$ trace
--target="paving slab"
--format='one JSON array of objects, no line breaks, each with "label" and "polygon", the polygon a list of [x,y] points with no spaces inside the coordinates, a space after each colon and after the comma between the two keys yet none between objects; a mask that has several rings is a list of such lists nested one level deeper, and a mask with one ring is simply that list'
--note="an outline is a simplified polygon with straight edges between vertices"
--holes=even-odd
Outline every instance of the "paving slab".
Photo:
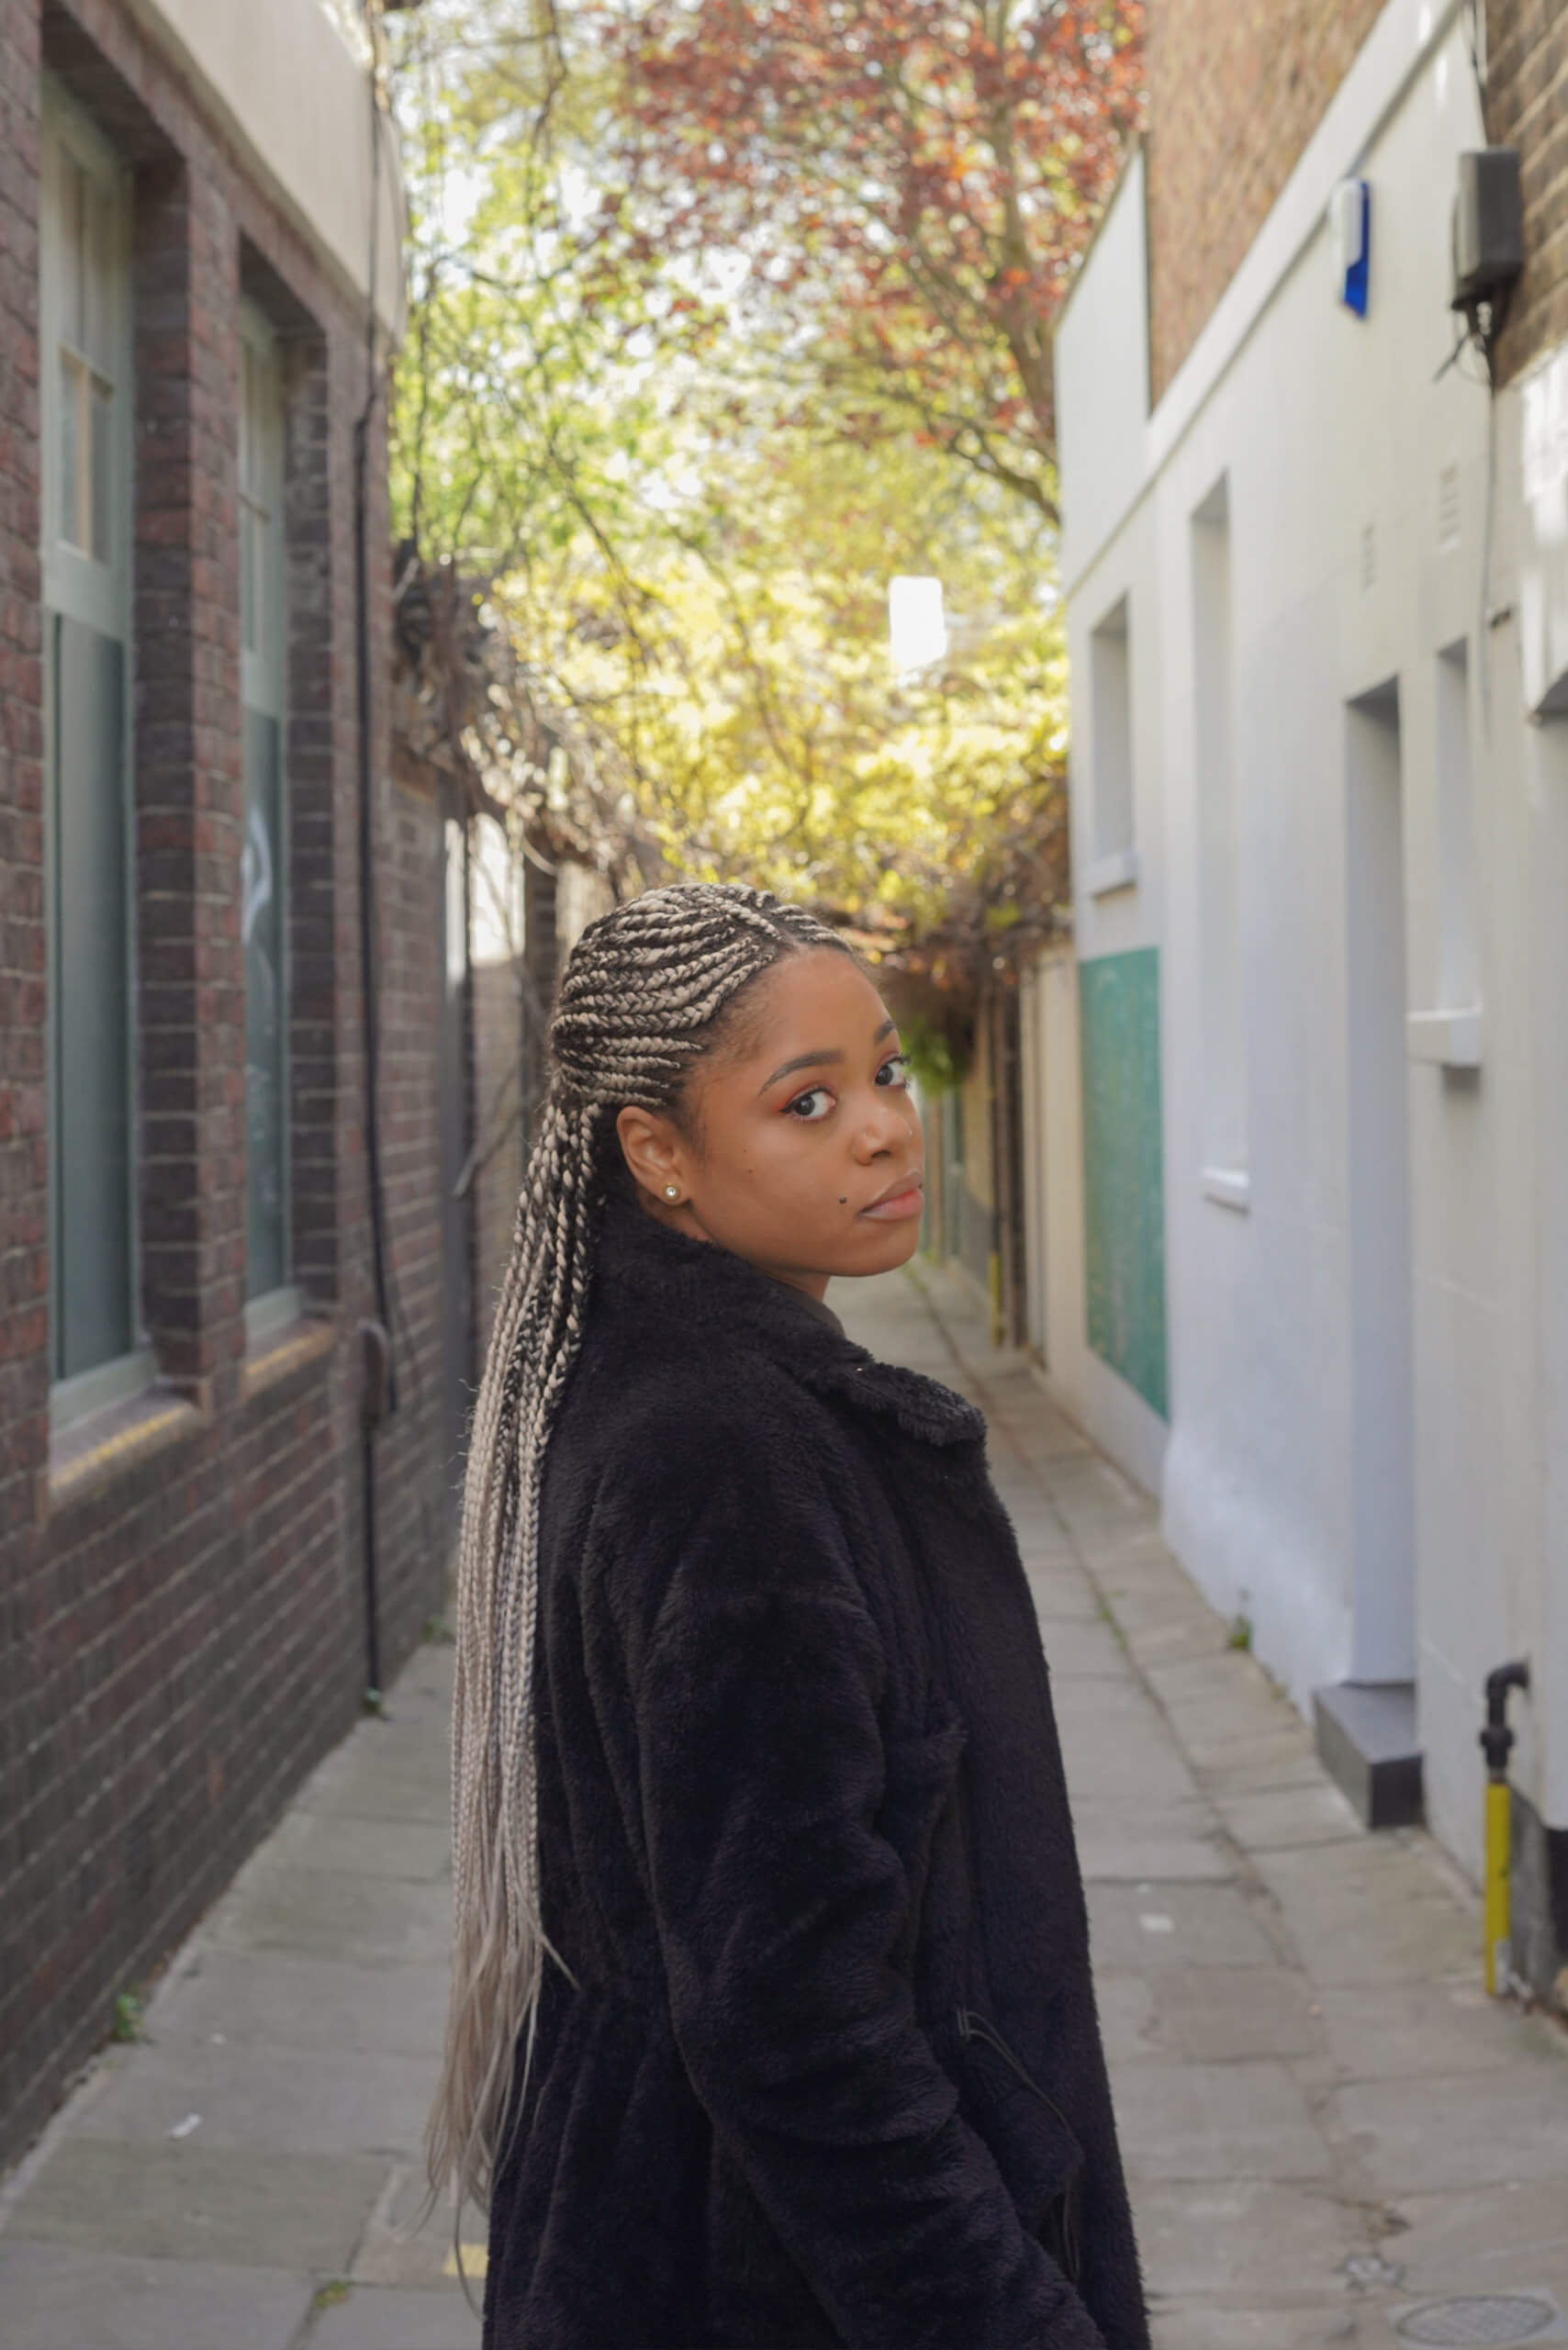
[{"label": "paving slab", "polygon": [[1327,2045],[1325,2027],[1310,1980],[1304,1975],[1279,1965],[1219,1965],[1170,1966],[1151,1977],[1158,2041],[1172,2053],[1198,2065],[1270,2057],[1296,2058],[1320,2054]]},{"label": "paving slab", "polygon": [[1305,2308],[1289,2304],[1248,2308],[1226,2304],[1187,2305],[1158,2313],[1152,2331],[1154,2350],[1372,2350],[1372,2335],[1364,2331],[1365,2318],[1339,2300]]},{"label": "paving slab", "polygon": [[[1041,1626],[1047,1664],[1055,1683],[1070,1679],[1122,1682],[1126,1671],[1126,1652],[1108,1621],[1097,1613],[1086,1618],[1066,1617]],[[1047,1614],[1044,1595],[1040,1593],[1037,1579],[1031,1577],[1042,1617]]]},{"label": "paving slab", "polygon": [[1252,2180],[1301,2181],[1330,2178],[1334,2172],[1333,2155],[1287,2065],[1273,2059],[1226,2064],[1193,2064],[1132,2067],[1116,2088],[1116,2105],[1121,2143],[1129,2175],[1139,2180]]},{"label": "paving slab", "polygon": [[398,1820],[360,1817],[335,1809],[315,1811],[300,1807],[281,1821],[274,1842],[277,1859],[308,1868],[323,1869],[348,1875],[373,1875],[422,1882],[450,1880],[451,1830],[448,1821]]},{"label": "paving slab", "polygon": [[451,1945],[451,1897],[447,1886],[361,1876],[351,1879],[336,1870],[278,1866],[247,1877],[223,1905],[214,1921],[213,1941],[218,1949],[243,1952],[278,1951],[356,1963],[431,1965],[442,1963]]},{"label": "paving slab", "polygon": [[1025,1558],[1025,1573],[1040,1620],[1048,1657],[1054,1627],[1060,1622],[1102,1626],[1114,1640],[1116,1636],[1098,1598],[1075,1567],[1055,1570],[1036,1568]]},{"label": "paving slab", "polygon": [[1098,1801],[1123,1806],[1133,1818],[1150,1786],[1163,1784],[1168,1797],[1196,1796],[1197,1788],[1178,1753],[1172,1752],[1169,1729],[1148,1695],[1125,1673],[1116,1681],[1064,1681],[1053,1695],[1067,1762],[1069,1786],[1073,1798],[1092,1788]]},{"label": "paving slab", "polygon": [[1102,2038],[1114,2076],[1125,2066],[1137,2063],[1169,2063],[1169,2051],[1159,2042],[1154,1989],[1150,1978],[1139,1973],[1096,1966],[1095,1991]]},{"label": "paving slab", "polygon": [[[1549,2062],[1496,2073],[1439,2076],[1350,2083],[1333,2093],[1338,2120],[1378,2188],[1387,2195],[1489,2186],[1541,2178],[1562,2180],[1568,2166],[1568,2065]],[[1568,2222],[1567,2192],[1562,2204]]]},{"label": "paving slab", "polygon": [[[428,1749],[405,1756],[390,1746],[360,1747],[351,1740],[318,1772],[306,1794],[306,1807],[314,1811],[338,1811],[360,1818],[440,1825],[450,1818],[446,1771],[438,1771],[440,1742],[432,1738]],[[387,1726],[376,1726],[378,1735],[386,1735]]]},{"label": "paving slab", "polygon": [[335,2275],[345,2271],[386,2180],[387,2163],[371,2156],[327,2156],[103,2139],[74,2133],[65,2136],[11,2211],[4,2242],[24,2237],[173,2261],[193,2260]]},{"label": "paving slab", "polygon": [[157,1995],[147,2014],[147,2031],[156,2046],[176,2040],[209,2040],[217,2032],[231,2042],[269,2044],[286,2049],[363,2050],[426,2057],[442,2042],[450,1979],[446,1964],[357,1966],[342,1959],[306,1956],[284,1950],[230,1951],[207,1947]]},{"label": "paving slab", "polygon": [[1251,1908],[1235,1886],[1148,1880],[1131,1886],[1115,1883],[1092,1884],[1087,1891],[1095,1967],[1131,1968],[1149,1972],[1206,1964],[1227,1968],[1245,1964],[1276,1964],[1278,1953],[1260,1929]]},{"label": "paving slab", "polygon": [[1321,2009],[1328,2048],[1341,2078],[1373,2082],[1406,2076],[1488,2074],[1557,2061],[1564,2069],[1563,2095],[1568,2101],[1568,2059],[1562,2054],[1562,2033],[1546,2019],[1489,1998],[1471,1969],[1447,1979],[1366,1983],[1315,1982],[1315,1996]]},{"label": "paving slab", "polygon": [[1249,1791],[1215,1796],[1214,1805],[1228,1833],[1242,1846],[1255,1852],[1288,1850],[1318,1843],[1361,1841],[1367,1831],[1338,1785],[1322,1779],[1255,1792]]},{"label": "paving slab", "polygon": [[1214,1800],[1233,1793],[1320,1785],[1321,1769],[1305,1729],[1283,1728],[1218,1736],[1208,1733],[1199,1717],[1182,1740],[1182,1751],[1193,1775]]},{"label": "paving slab", "polygon": [[1410,2294],[1514,2291],[1533,2286],[1550,2290],[1568,2309],[1568,2203],[1559,2177],[1538,2180],[1512,2179],[1493,2186],[1471,2184],[1445,2191],[1399,2194],[1389,2209],[1394,2226],[1383,2247],[1402,2266]]},{"label": "paving slab", "polygon": [[318,2049],[310,2051],[226,2039],[117,2050],[107,2086],[81,2117],[84,2136],[160,2142],[182,2127],[200,2149],[248,2147],[308,2154],[396,2151],[419,2140],[430,2106],[429,2050],[415,2055]]},{"label": "paving slab", "polygon": [[477,2350],[481,2333],[479,2322],[467,2305],[455,2280],[442,2290],[391,2289],[373,2285],[353,2283],[346,2297],[317,2312],[307,2338],[308,2350]]},{"label": "paving slab", "polygon": [[[426,2214],[427,2188],[423,2165],[411,2160],[396,2165],[363,2236],[350,2273],[353,2281],[442,2292],[455,2277],[451,2263],[455,2256],[450,2208],[443,2202]],[[465,2241],[483,2233],[483,2222],[470,2210],[465,2210]],[[467,2262],[472,2285],[474,2266]]]},{"label": "paving slab", "polygon": [[1197,2181],[1140,2182],[1137,2204],[1140,2247],[1147,2268],[1168,2298],[1200,2300],[1218,2296],[1301,2297],[1310,2302],[1345,2294],[1344,2263],[1371,2245],[1361,2211],[1340,2199],[1330,2183],[1283,2185],[1260,2179],[1230,2178]]},{"label": "paving slab", "polygon": [[311,2299],[312,2279],[302,2272],[117,2254],[0,2235],[0,2350],[292,2350]]},{"label": "paving slab", "polygon": [[1253,1855],[1256,1870],[1276,1899],[1308,1971],[1322,1984],[1346,1985],[1479,1974],[1481,1943],[1479,1919],[1473,1906],[1462,1901],[1421,1839],[1398,1843],[1386,1837]]},{"label": "paving slab", "polygon": [[1143,1882],[1156,1877],[1168,1882],[1226,1882],[1232,1872],[1225,1852],[1210,1836],[1188,1833],[1155,1819],[1101,1825],[1103,1814],[1092,1805],[1076,1807],[1076,1834],[1081,1867],[1086,1882]]}]

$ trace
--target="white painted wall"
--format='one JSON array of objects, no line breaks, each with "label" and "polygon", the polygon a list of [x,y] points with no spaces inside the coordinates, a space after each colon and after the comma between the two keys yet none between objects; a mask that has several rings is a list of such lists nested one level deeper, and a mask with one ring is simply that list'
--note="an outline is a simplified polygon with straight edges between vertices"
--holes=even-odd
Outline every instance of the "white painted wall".
[{"label": "white painted wall", "polygon": [[1141,489],[1146,467],[1144,431],[1148,411],[1148,346],[1147,301],[1145,164],[1141,146],[1130,157],[1056,329],[1055,348],[1059,473],[1063,501],[1060,559],[1063,578],[1073,580]]},{"label": "white painted wall", "polygon": [[[1479,1862],[1481,1679],[1507,1655],[1530,1654],[1538,1694],[1521,1711],[1520,1781],[1552,1825],[1568,1820],[1568,723],[1526,725],[1516,622],[1481,626],[1487,397],[1448,356],[1448,215],[1457,152],[1483,136],[1458,12],[1392,0],[1196,347],[1150,417],[1128,392],[1147,319],[1141,187],[1129,177],[1075,288],[1058,337],[1080,954],[1157,944],[1161,957],[1170,1425],[1167,1448],[1138,1424],[1126,1390],[1082,1345],[1081,1214],[1069,1203],[1076,1153],[1076,1024],[1059,972],[1040,976],[1048,1361],[1066,1404],[1135,1475],[1159,1478],[1169,1539],[1222,1612],[1247,1607],[1260,1654],[1303,1704],[1318,1683],[1415,1669],[1433,1825],[1468,1866]],[[1233,1183],[1207,1181],[1200,800],[1194,688],[1193,519],[1223,478],[1228,516],[1235,688],[1231,798],[1245,1025],[1246,1164]],[[1386,1017],[1401,975],[1376,913],[1375,842],[1352,795],[1350,702],[1397,681],[1403,999],[1397,1015],[1477,1010],[1451,1003],[1455,891],[1469,889],[1482,1066],[1445,1071],[1420,1028],[1391,1054]],[[1092,895],[1093,707],[1084,685],[1094,625],[1125,595],[1131,643],[1136,872],[1122,887]],[[1372,308],[1362,322],[1335,303],[1322,215],[1334,182],[1356,171],[1372,185]],[[1518,402],[1502,400],[1489,605],[1515,601],[1520,518]],[[1406,1304],[1375,1236],[1400,1198],[1406,1203]],[[1468,837],[1456,839],[1455,728],[1464,719],[1472,791]],[[1439,656],[1462,643],[1469,654],[1466,688]],[[1368,1044],[1368,1003],[1384,1008],[1383,1044]],[[1357,1166],[1358,1136],[1384,1136]]]},{"label": "white painted wall", "polygon": [[319,0],[128,0],[148,33],[192,84],[193,94],[234,142],[237,152],[315,248],[344,290],[363,299],[369,290],[374,189],[377,315],[395,340],[404,321],[403,244],[406,218],[393,127],[382,120],[378,165],[373,161],[371,108],[365,73]]}]

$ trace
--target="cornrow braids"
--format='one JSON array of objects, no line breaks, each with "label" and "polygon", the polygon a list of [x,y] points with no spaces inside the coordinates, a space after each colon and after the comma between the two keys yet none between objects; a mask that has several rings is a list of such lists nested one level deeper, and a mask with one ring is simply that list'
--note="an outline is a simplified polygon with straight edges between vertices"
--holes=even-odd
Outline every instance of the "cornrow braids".
[{"label": "cornrow braids", "polygon": [[565,1965],[547,1941],[540,1910],[534,1681],[539,1586],[538,1517],[544,1452],[555,1408],[581,1342],[592,1276],[598,1216],[614,1147],[614,1113],[626,1104],[678,1115],[689,1071],[718,1040],[722,1017],[749,982],[787,955],[844,943],[807,912],[745,885],[694,883],[655,889],[587,925],[568,957],[552,1021],[550,1084],[520,1199],[513,1242],[470,1432],[459,1558],[453,1742],[454,1942],[445,2057],[428,2135],[430,2207],[445,2189],[487,2207],[502,2158],[507,2112],[521,2121],[546,1955]]}]

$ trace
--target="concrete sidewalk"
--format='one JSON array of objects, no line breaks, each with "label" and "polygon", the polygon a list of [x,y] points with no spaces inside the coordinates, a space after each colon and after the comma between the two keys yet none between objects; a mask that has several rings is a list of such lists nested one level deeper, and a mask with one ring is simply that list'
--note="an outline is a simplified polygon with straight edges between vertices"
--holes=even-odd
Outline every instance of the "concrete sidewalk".
[{"label": "concrete sidewalk", "polygon": [[[1317,1766],[1305,1725],[1203,1602],[1159,1542],[1153,1509],[1055,1414],[1025,1363],[992,1353],[966,1283],[925,1271],[834,1292],[833,1302],[864,1342],[974,1393],[991,1415],[992,1461],[1040,1603],[1088,1878],[1101,1998],[1160,2350],[1392,2350],[1401,2343],[1568,2343],[1550,2301],[1568,2307],[1568,2043],[1554,2026],[1485,2001],[1475,1901],[1421,1835],[1366,1836]],[[386,1721],[365,1721],[320,1770],[179,1958],[150,2007],[145,2042],[110,2050],[0,2196],[0,2350],[475,2350],[479,2333],[445,2266],[444,2214],[409,2241],[422,2128],[441,2039],[448,1927],[447,1742],[451,1651],[426,1647],[400,1679]],[[1457,2296],[1470,2308],[1406,2315]]]},{"label": "concrete sidewalk", "polygon": [[175,1961],[149,2006],[141,2042],[110,2048],[0,2196],[0,2350],[476,2350],[480,2329],[444,2268],[451,2219],[440,2212],[411,2243],[401,2234],[420,2199],[420,2147],[443,2031],[450,1914],[448,1799],[451,1647],[426,1645],[401,1674],[383,1718],[364,1720],[322,1766]]},{"label": "concrete sidewalk", "polygon": [[1396,2344],[1568,2343],[1553,2305],[1568,2311],[1568,2035],[1483,1994],[1479,1904],[1428,1837],[1413,1831],[1368,1835],[1318,1766],[1307,1727],[1201,1597],[1159,1540],[1155,1509],[1056,1413],[1026,1362],[991,1350],[975,1294],[961,1276],[919,1268],[918,1281],[834,1292],[853,1335],[971,1393],[988,1411],[993,1472],[1014,1521],[1043,1622],[1089,1892],[1097,1983],[1159,2350],[1395,2350]]}]

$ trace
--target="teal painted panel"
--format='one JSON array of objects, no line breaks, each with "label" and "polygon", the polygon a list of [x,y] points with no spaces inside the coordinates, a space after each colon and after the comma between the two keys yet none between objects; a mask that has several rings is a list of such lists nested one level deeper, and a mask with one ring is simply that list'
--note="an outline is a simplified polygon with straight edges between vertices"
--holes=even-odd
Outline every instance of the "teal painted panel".
[{"label": "teal painted panel", "polygon": [[1086,960],[1080,968],[1080,996],[1088,1343],[1163,1417],[1168,1417],[1168,1391],[1158,948]]}]

